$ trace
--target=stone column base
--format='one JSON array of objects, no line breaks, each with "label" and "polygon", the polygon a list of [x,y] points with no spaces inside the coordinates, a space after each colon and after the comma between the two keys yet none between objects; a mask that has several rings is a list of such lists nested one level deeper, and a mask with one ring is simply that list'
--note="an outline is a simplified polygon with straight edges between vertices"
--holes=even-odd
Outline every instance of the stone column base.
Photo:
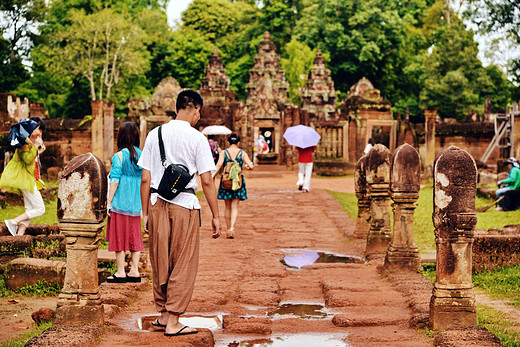
[{"label": "stone column base", "polygon": [[96,306],[78,306],[67,305],[56,308],[55,324],[69,325],[84,324],[91,324],[100,326],[104,326],[104,310],[102,305]]},{"label": "stone column base", "polygon": [[477,318],[475,300],[473,297],[435,297],[435,288],[434,291],[434,296],[431,297],[430,306],[429,329],[444,330],[454,326],[477,326]]},{"label": "stone column base", "polygon": [[407,250],[388,250],[385,259],[384,266],[386,269],[399,270],[420,271],[422,270],[421,261],[417,250],[413,251],[414,250],[405,251]]},{"label": "stone column base", "polygon": [[104,325],[104,311],[101,298],[99,294],[63,293],[59,295],[57,305],[55,322],[58,324],[70,325],[81,324],[92,324],[102,326]]}]

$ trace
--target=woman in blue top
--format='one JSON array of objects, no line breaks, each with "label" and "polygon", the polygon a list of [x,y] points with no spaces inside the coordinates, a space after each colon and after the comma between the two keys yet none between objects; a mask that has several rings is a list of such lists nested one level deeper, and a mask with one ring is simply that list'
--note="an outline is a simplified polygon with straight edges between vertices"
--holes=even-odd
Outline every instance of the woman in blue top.
[{"label": "woman in blue top", "polygon": [[[136,125],[130,122],[125,122],[120,126],[117,140],[118,152],[112,157],[112,166],[110,174],[110,182],[108,200],[109,219],[107,225],[107,239],[109,243],[109,251],[116,251],[117,272],[108,278],[107,283],[141,282],[141,278],[138,267],[140,255],[140,251],[144,250],[141,227],[141,204],[140,189],[142,169],[136,165],[142,152],[139,148],[139,131]],[[130,271],[126,275],[125,268],[125,251],[131,251],[131,264]]]}]

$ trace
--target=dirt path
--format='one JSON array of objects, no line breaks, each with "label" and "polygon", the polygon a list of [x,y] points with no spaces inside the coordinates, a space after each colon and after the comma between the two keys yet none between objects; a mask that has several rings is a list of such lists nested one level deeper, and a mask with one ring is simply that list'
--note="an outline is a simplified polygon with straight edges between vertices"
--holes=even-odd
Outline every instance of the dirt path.
[{"label": "dirt path", "polygon": [[[236,239],[230,240],[224,237],[214,240],[210,238],[209,211],[203,198],[203,226],[201,230],[201,252],[198,276],[192,301],[185,316],[205,316],[206,320],[184,321],[192,326],[202,327],[199,334],[182,337],[167,337],[150,329],[150,323],[157,315],[153,308],[151,286],[144,282],[137,293],[130,285],[102,284],[101,291],[106,302],[117,303],[122,294],[127,299],[124,305],[115,305],[115,311],[108,310],[106,328],[99,340],[99,346],[155,346],[159,345],[236,347],[242,341],[245,346],[307,346],[432,346],[432,341],[409,327],[411,295],[396,290],[396,283],[381,276],[376,269],[382,260],[375,260],[369,263],[315,263],[299,269],[291,269],[283,266],[284,250],[315,251],[348,256],[354,261],[362,256],[366,242],[351,239],[355,224],[326,190],[354,193],[353,177],[335,178],[313,178],[310,193],[301,193],[296,190],[296,172],[286,172],[277,167],[262,167],[247,174],[248,201],[241,202]],[[16,312],[8,309],[18,306],[2,302],[2,319],[4,323],[0,330],[0,339],[5,341],[12,332],[30,326],[30,306],[22,319],[12,316]],[[431,289],[418,300],[427,306]],[[35,311],[43,304],[32,302]],[[118,306],[125,306],[128,302],[132,303],[117,312]],[[220,202],[222,221],[224,204]]]},{"label": "dirt path", "polygon": [[[295,184],[296,173],[262,170],[249,175],[247,182],[249,200],[241,203],[236,239],[231,240],[224,237],[212,241],[208,227],[209,211],[204,208],[199,269],[195,290],[188,314],[224,317],[224,329],[214,329],[215,346],[236,346],[238,342],[265,343],[276,341],[300,341],[292,345],[343,346],[347,345],[358,346],[386,345],[399,346],[430,346],[432,342],[408,327],[410,315],[405,298],[376,272],[377,262],[367,264],[345,263],[316,263],[299,269],[288,269],[280,261],[284,256],[283,249],[313,250],[361,258],[365,243],[343,236],[353,232],[354,224],[341,209],[340,205],[325,190],[353,192],[353,177],[313,179],[310,193],[297,192]],[[196,346],[206,345],[208,337],[206,332],[184,337],[168,338],[159,332],[139,331],[136,322],[139,317],[154,315],[151,292],[147,291],[130,307],[109,323],[115,328],[102,337],[100,346],[156,345],[175,342],[190,342]],[[300,312],[307,308],[302,306],[291,315],[278,315],[274,313],[281,304],[290,311],[290,304],[315,304],[319,312],[310,313],[311,317],[302,317]],[[319,344],[311,343],[316,338]]]}]

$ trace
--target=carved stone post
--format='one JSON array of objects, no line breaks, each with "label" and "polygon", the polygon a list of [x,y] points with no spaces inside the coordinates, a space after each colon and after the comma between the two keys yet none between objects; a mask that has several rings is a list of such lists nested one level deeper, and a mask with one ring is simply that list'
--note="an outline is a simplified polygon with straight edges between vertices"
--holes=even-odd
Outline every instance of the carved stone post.
[{"label": "carved stone post", "polygon": [[425,120],[425,147],[426,151],[425,156],[425,170],[427,177],[431,177],[432,173],[432,169],[435,158],[435,140],[436,124],[437,110],[424,110]]},{"label": "carved stone post", "polygon": [[421,264],[418,249],[414,242],[413,229],[413,218],[415,207],[415,203],[419,197],[420,183],[420,157],[415,148],[407,144],[403,144],[397,148],[392,157],[392,162],[390,174],[390,195],[393,201],[394,224],[392,240],[388,248],[385,260],[385,267],[393,269],[402,269],[416,271],[421,268]]},{"label": "carved stone post", "polygon": [[92,153],[99,158],[103,159],[104,153],[103,145],[104,147],[103,128],[104,127],[103,114],[104,102],[100,100],[91,100],[92,117],[91,128]]},{"label": "carved stone post", "polygon": [[67,248],[67,266],[63,289],[59,295],[56,313],[56,321],[61,324],[93,324],[104,325],[102,302],[99,291],[97,266],[99,234],[105,226],[107,185],[107,173],[102,161],[91,153],[87,153],[74,158],[65,168],[60,179],[58,194],[58,207],[57,212],[59,223],[60,232],[66,236]]},{"label": "carved stone post", "polygon": [[475,210],[475,203],[477,174],[476,161],[465,151],[453,145],[439,154],[434,165],[434,205],[433,218],[436,240],[436,279],[430,303],[430,328],[443,330],[453,326],[476,326],[476,308],[472,282],[472,255],[473,231],[477,221]]},{"label": "carved stone post", "polygon": [[390,151],[383,144],[378,144],[373,147],[368,156],[366,171],[366,179],[369,187],[368,191],[371,198],[371,205],[370,209],[371,217],[369,233],[367,239],[367,243],[365,255],[378,254],[382,254],[386,252],[389,243],[391,239],[390,218],[390,204],[389,189],[390,167]]},{"label": "carved stone post", "polygon": [[103,123],[103,158],[101,158],[106,167],[110,168],[112,156],[114,152],[114,116],[115,104],[112,102],[104,102]]},{"label": "carved stone post", "polygon": [[353,235],[355,239],[366,239],[370,228],[370,196],[367,189],[366,172],[366,164],[369,157],[365,155],[358,160],[355,170],[355,188],[356,196],[358,199],[358,214],[356,224],[356,228]]}]

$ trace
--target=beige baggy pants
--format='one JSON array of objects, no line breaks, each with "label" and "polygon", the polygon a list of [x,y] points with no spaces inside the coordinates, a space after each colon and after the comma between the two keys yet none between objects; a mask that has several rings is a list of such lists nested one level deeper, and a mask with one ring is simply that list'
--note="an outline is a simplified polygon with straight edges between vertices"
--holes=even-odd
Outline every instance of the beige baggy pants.
[{"label": "beige baggy pants", "polygon": [[169,203],[159,198],[154,206],[149,203],[149,248],[153,277],[153,290],[155,306],[158,312],[163,312],[167,311],[173,314],[179,315],[184,313],[192,297],[198,267],[199,249],[199,209],[188,209],[175,204]]}]

